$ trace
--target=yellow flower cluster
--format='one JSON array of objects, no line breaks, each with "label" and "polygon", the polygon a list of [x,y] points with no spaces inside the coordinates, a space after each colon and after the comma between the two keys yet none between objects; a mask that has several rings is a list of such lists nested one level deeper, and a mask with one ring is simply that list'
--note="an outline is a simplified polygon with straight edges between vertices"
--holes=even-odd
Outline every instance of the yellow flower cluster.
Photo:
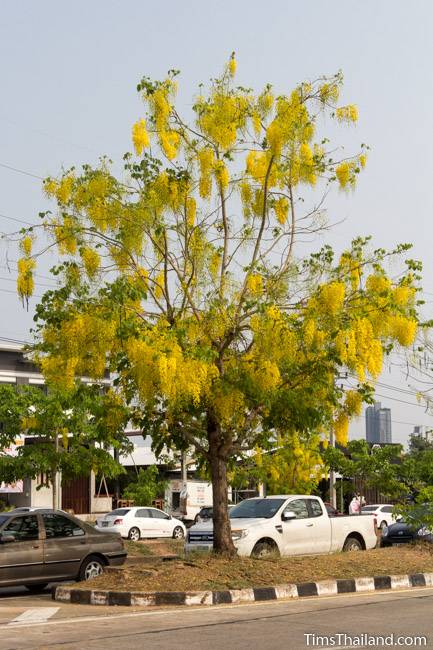
[{"label": "yellow flower cluster", "polygon": [[[154,90],[145,94],[145,99],[147,100],[156,128],[157,136],[162,150],[169,160],[174,159],[178,154],[180,142],[180,134],[170,126],[170,117],[172,109],[171,99],[176,91],[176,83],[171,79],[167,79]],[[142,134],[143,142],[146,137]],[[141,152],[144,146],[141,145]]]},{"label": "yellow flower cluster", "polygon": [[290,98],[280,97],[277,102],[277,109],[275,118],[268,126],[266,135],[272,154],[277,158],[281,155],[283,148],[290,143],[293,144],[300,142],[306,143],[310,142],[314,134],[314,126],[309,115],[306,107],[301,100],[299,91],[294,91]]},{"label": "yellow flower cluster", "polygon": [[205,199],[211,195],[212,187],[212,171],[215,159],[214,152],[210,147],[205,147],[198,152],[198,157],[200,169],[199,192],[201,197]]},{"label": "yellow flower cluster", "polygon": [[360,380],[364,381],[367,370],[373,378],[377,378],[382,370],[383,360],[383,353],[381,341],[375,337],[373,326],[369,319],[365,318],[359,318],[354,321],[349,329],[344,330],[340,330],[335,339],[335,345],[336,351],[340,358],[341,363],[357,373]]},{"label": "yellow flower cluster", "polygon": [[391,283],[389,279],[385,276],[381,274],[372,274],[367,277],[366,286],[367,290],[373,293],[380,294],[386,294],[390,291],[391,287]]},{"label": "yellow flower cluster", "polygon": [[281,197],[276,200],[273,207],[276,215],[277,220],[282,226],[286,223],[288,215],[289,209],[289,200],[285,197]]},{"label": "yellow flower cluster", "polygon": [[39,361],[43,373],[48,383],[54,383],[66,388],[72,387],[76,377],[89,377],[93,379],[101,379],[105,374],[107,367],[107,355],[115,345],[116,323],[107,315],[96,310],[91,314],[87,313],[71,315],[59,325],[47,327],[44,331],[44,342],[56,348],[49,356],[40,355]]},{"label": "yellow flower cluster", "polygon": [[236,142],[238,129],[245,127],[247,116],[247,104],[242,96],[236,97],[223,91],[221,88],[216,88],[212,93],[208,102],[199,103],[198,108],[198,124],[204,134],[219,148],[224,151],[229,150]]},{"label": "yellow flower cluster", "polygon": [[341,282],[333,282],[321,286],[319,298],[322,308],[327,312],[334,315],[342,309],[344,303],[345,293],[345,285]]},{"label": "yellow flower cluster", "polygon": [[401,307],[404,307],[413,302],[415,295],[415,289],[406,285],[401,285],[394,288],[393,293],[393,298],[396,304]]},{"label": "yellow flower cluster", "polygon": [[336,176],[338,180],[339,184],[342,189],[347,189],[354,186],[355,180],[355,170],[356,166],[353,161],[344,161],[337,166],[335,170]]},{"label": "yellow flower cluster", "polygon": [[187,224],[190,228],[194,227],[196,216],[196,201],[193,197],[189,196],[186,200],[186,220]]},{"label": "yellow flower cluster", "polygon": [[160,393],[173,402],[191,402],[197,405],[203,396],[207,394],[213,381],[218,375],[218,370],[212,363],[185,356],[179,345],[168,337],[164,331],[156,330],[149,333],[148,340],[130,340],[127,345],[127,351],[131,364],[131,374],[137,386],[141,399],[145,402],[153,400],[156,393]]},{"label": "yellow flower cluster", "polygon": [[415,339],[417,331],[417,322],[413,319],[405,317],[401,315],[396,315],[391,322],[391,336],[397,340],[399,344],[405,347],[412,345]]},{"label": "yellow flower cluster", "polygon": [[150,143],[149,139],[149,135],[147,129],[145,119],[141,119],[135,123],[132,128],[132,138],[135,151],[138,156],[139,156],[143,153],[144,149],[148,147]]},{"label": "yellow flower cluster", "polygon": [[326,82],[320,87],[319,91],[319,95],[322,102],[326,103],[330,101],[334,103],[338,100],[340,91],[339,90],[339,85],[335,82],[330,83]]},{"label": "yellow flower cluster", "polygon": [[83,262],[84,267],[89,278],[94,278],[96,275],[100,267],[100,257],[97,251],[91,248],[86,246],[81,248],[80,251],[81,258]]},{"label": "yellow flower cluster", "polygon": [[251,294],[258,296],[262,294],[263,290],[263,279],[261,275],[255,274],[250,274],[247,279],[247,287]]},{"label": "yellow flower cluster", "polygon": [[234,55],[232,55],[229,61],[228,68],[229,73],[232,77],[235,75],[237,67],[237,63],[235,58]]},{"label": "yellow flower cluster", "polygon": [[17,292],[21,299],[28,299],[33,293],[34,289],[34,279],[33,275],[36,264],[34,259],[27,257],[23,257],[18,260]]},{"label": "yellow flower cluster", "polygon": [[335,417],[333,426],[335,438],[337,443],[341,445],[346,446],[348,441],[348,437],[349,421],[347,414],[343,412],[341,412]]},{"label": "yellow flower cluster", "polygon": [[341,256],[339,263],[339,266],[344,276],[348,276],[352,290],[356,291],[359,287],[361,279],[361,260],[356,258],[349,252],[344,252]]},{"label": "yellow flower cluster", "polygon": [[349,105],[337,108],[335,113],[336,117],[339,122],[345,122],[352,123],[358,121],[358,109],[354,104]]},{"label": "yellow flower cluster", "polygon": [[173,160],[177,155],[180,142],[180,136],[178,132],[174,130],[167,130],[159,133],[160,141],[161,146],[165,154],[169,160]]},{"label": "yellow flower cluster", "polygon": [[345,395],[345,407],[347,411],[348,415],[353,416],[353,415],[358,416],[362,413],[362,402],[363,404],[362,395],[358,391],[354,390],[348,390]]},{"label": "yellow flower cluster", "polygon": [[227,168],[223,160],[217,160],[214,165],[214,173],[219,187],[223,191],[228,188],[229,182],[229,173]]}]

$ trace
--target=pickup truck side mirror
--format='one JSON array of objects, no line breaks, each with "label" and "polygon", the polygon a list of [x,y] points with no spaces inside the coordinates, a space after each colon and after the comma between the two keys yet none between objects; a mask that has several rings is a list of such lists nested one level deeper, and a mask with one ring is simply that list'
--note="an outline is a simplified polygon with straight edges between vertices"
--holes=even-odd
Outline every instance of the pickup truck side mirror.
[{"label": "pickup truck side mirror", "polygon": [[14,542],[16,541],[14,536],[9,534],[2,534],[0,537],[0,543],[9,543]]},{"label": "pickup truck side mirror", "polygon": [[289,521],[295,519],[296,519],[296,514],[292,511],[284,511],[282,514],[282,520],[285,521]]}]

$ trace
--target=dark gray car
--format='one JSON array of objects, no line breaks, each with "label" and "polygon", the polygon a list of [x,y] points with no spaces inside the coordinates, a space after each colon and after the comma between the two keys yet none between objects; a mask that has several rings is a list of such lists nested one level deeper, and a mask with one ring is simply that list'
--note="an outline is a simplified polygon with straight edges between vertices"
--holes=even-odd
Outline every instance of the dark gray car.
[{"label": "dark gray car", "polygon": [[31,591],[41,591],[48,583],[66,580],[83,580],[95,577],[101,573],[105,565],[120,565],[124,563],[127,554],[121,537],[116,533],[102,533],[97,531],[90,525],[64,512],[49,510],[24,513],[6,512],[0,513],[0,587],[24,585]]}]

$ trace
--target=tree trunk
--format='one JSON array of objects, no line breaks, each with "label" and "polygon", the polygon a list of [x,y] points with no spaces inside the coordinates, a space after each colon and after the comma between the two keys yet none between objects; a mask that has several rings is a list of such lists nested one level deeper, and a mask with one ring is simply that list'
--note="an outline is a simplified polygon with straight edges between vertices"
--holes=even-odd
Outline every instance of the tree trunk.
[{"label": "tree trunk", "polygon": [[213,498],[213,539],[214,551],[231,555],[236,555],[236,550],[232,540],[230,522],[228,516],[228,497],[227,468],[227,452],[224,452],[223,445],[218,428],[210,426],[208,430],[209,453],[212,482]]}]

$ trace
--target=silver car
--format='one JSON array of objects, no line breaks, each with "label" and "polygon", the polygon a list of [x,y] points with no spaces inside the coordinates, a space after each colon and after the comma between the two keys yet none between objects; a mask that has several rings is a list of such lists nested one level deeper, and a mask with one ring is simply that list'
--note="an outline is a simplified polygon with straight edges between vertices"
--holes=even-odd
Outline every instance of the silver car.
[{"label": "silver car", "polygon": [[101,533],[88,524],[62,511],[46,510],[39,510],[32,512],[17,513],[13,511],[0,513],[0,587],[24,585],[31,591],[42,591],[48,583],[66,580],[85,580],[101,574],[105,565],[120,565],[124,563],[127,554],[121,537],[116,533]]}]

